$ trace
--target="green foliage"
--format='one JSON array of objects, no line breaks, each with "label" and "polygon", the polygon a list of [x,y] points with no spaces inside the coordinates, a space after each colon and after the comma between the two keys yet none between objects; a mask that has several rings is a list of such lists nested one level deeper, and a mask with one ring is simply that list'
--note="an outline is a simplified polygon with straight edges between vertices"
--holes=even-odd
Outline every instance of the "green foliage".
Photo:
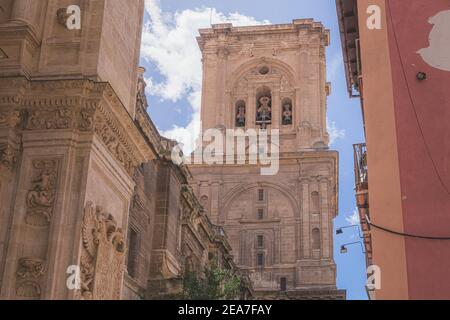
[{"label": "green foliage", "polygon": [[234,274],[229,270],[225,270],[215,267],[214,268],[205,270],[204,276],[200,277],[195,273],[191,272],[185,274],[183,286],[183,298],[189,300],[229,300],[238,298],[240,293],[241,281],[240,277]]}]

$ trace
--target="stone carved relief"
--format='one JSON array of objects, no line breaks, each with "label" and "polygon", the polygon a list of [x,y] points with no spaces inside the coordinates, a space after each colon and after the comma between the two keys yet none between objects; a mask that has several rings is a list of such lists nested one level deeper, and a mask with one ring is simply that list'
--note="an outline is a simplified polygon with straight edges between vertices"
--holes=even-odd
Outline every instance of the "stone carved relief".
[{"label": "stone carved relief", "polygon": [[40,278],[44,275],[45,271],[45,261],[35,258],[20,258],[19,261],[17,270],[16,275],[16,292],[17,296],[28,299],[38,299],[41,297],[41,293]]},{"label": "stone carved relief", "polygon": [[15,166],[17,159],[17,151],[11,147],[11,146],[6,143],[0,143],[0,165],[8,169],[9,170],[13,170]]},{"label": "stone carved relief", "polygon": [[32,162],[33,172],[31,181],[31,185],[26,198],[26,204],[27,210],[25,219],[27,224],[34,226],[44,227],[49,225],[51,221],[53,213],[56,195],[58,172],[58,160],[50,159],[48,160],[37,160]]},{"label": "stone carved relief", "polygon": [[21,122],[21,116],[20,111],[14,110],[12,111],[1,111],[0,114],[0,128],[13,128],[18,126]]},{"label": "stone carved relief", "polygon": [[94,128],[95,133],[98,135],[107,148],[120,163],[124,168],[128,174],[132,175],[134,170],[133,162],[126,147],[122,144],[119,138],[111,127],[103,117],[97,117]]},{"label": "stone carved relief", "polygon": [[112,215],[104,212],[100,206],[95,207],[90,201],[86,206],[84,212],[82,230],[82,243],[80,264],[81,266],[81,282],[80,299],[91,300],[112,300],[120,298],[120,291],[124,269],[125,243],[122,229],[117,227],[117,223]]},{"label": "stone carved relief", "polygon": [[289,92],[293,91],[293,87],[288,79],[284,76],[283,76],[281,80],[280,87],[280,88],[282,92]]},{"label": "stone carved relief", "polygon": [[94,130],[93,129],[94,122],[95,108],[82,108],[79,113],[78,116],[77,126],[79,130],[85,132],[90,131]]},{"label": "stone carved relief", "polygon": [[68,129],[72,127],[73,115],[73,111],[68,108],[62,108],[58,109],[44,109],[31,111],[28,117],[28,120],[26,128],[30,130],[38,130],[61,129]]}]

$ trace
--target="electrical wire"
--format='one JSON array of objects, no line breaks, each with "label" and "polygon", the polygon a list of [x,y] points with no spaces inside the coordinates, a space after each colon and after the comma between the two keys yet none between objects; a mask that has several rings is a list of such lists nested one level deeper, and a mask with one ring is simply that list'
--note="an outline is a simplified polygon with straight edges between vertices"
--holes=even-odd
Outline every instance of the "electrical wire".
[{"label": "electrical wire", "polygon": [[367,216],[366,217],[367,222],[370,226],[383,231],[393,234],[406,237],[413,238],[423,239],[432,240],[450,240],[450,237],[445,237],[427,236],[417,235],[390,230],[390,229],[373,224]]},{"label": "electrical wire", "polygon": [[411,103],[415,118],[417,122],[421,136],[422,137],[427,154],[431,161],[435,172],[441,185],[448,195],[450,196],[450,192],[438,170],[437,165],[432,155],[429,147],[427,143],[421,123],[417,112],[416,107],[408,80],[405,69],[404,62],[403,62],[398,40],[397,35],[394,24],[391,7],[390,0],[387,0],[387,4],[390,18],[397,51],[399,58],[403,75],[408,93]]}]

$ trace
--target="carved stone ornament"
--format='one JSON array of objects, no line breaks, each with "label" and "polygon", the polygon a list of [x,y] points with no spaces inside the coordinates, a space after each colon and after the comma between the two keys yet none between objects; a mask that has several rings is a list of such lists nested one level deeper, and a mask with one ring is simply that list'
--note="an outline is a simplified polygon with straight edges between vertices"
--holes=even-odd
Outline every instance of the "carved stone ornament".
[{"label": "carved stone ornament", "polygon": [[70,16],[71,15],[67,12],[67,8],[61,8],[57,10],[57,19],[60,24],[64,26],[66,26],[68,20]]},{"label": "carved stone ornament", "polygon": [[21,120],[21,116],[20,111],[14,110],[12,111],[0,111],[0,128],[12,128],[16,127],[20,124]]},{"label": "carved stone ornament", "polygon": [[17,159],[17,152],[11,146],[6,143],[0,143],[0,166],[2,166],[8,169],[9,170],[13,170],[15,166]]},{"label": "carved stone ornament", "polygon": [[90,201],[86,206],[84,212],[82,230],[81,273],[81,289],[79,293],[79,298],[85,300],[115,300],[120,298],[120,291],[124,267],[124,263],[125,243],[122,229],[117,227],[117,223],[112,215],[104,212],[101,207],[95,207]]},{"label": "carved stone ornament", "polygon": [[45,261],[37,258],[20,258],[18,264],[16,275],[17,283],[16,288],[16,292],[17,296],[27,299],[39,299],[41,295],[40,278],[44,275],[45,269]]},{"label": "carved stone ornament", "polygon": [[60,108],[58,109],[51,109],[47,110],[43,109],[31,111],[28,118],[27,129],[32,130],[38,130],[61,129],[68,129],[72,127],[73,113],[71,109],[67,108]]},{"label": "carved stone ornament", "polygon": [[26,201],[26,223],[33,226],[44,227],[50,225],[53,213],[56,195],[58,171],[58,160],[52,159],[48,159],[44,160],[37,160],[32,162],[32,175],[31,186],[27,194]]}]

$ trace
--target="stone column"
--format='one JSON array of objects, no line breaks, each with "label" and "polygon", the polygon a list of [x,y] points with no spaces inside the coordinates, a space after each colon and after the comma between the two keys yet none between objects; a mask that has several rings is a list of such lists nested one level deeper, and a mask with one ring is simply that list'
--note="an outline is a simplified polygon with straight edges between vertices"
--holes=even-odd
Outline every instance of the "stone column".
[{"label": "stone column", "polygon": [[247,113],[247,123],[246,127],[249,128],[255,128],[256,122],[256,107],[257,103],[256,98],[256,89],[254,85],[249,85],[248,90],[248,97],[247,102],[248,100]]},{"label": "stone column", "polygon": [[303,116],[301,112],[302,108],[302,102],[300,97],[301,95],[301,89],[299,88],[295,88],[295,95],[293,101],[292,101],[294,105],[293,106],[293,124],[296,129],[303,120]]},{"label": "stone column", "polygon": [[218,59],[217,64],[216,87],[218,93],[216,96],[216,104],[214,107],[216,111],[215,118],[215,126],[222,124],[224,124],[224,111],[226,108],[226,101],[223,100],[225,95],[219,93],[225,92],[225,87],[226,75],[225,77],[227,61],[229,53],[225,47],[223,47],[218,49],[217,58]]},{"label": "stone column", "polygon": [[302,237],[303,235],[302,243],[303,251],[300,255],[300,257],[307,258],[311,258],[311,243],[310,220],[310,211],[309,206],[310,208],[309,198],[310,200],[309,191],[309,178],[300,178],[300,188],[301,192],[300,197],[302,200],[302,214],[303,228]]},{"label": "stone column", "polygon": [[[227,128],[234,128],[235,122],[235,108],[234,103],[232,100],[232,96],[231,92],[227,90],[225,94],[225,104],[224,108],[220,111],[221,115],[220,116],[220,121],[219,123],[223,125]],[[231,118],[231,123],[230,121]]]},{"label": "stone column", "polygon": [[280,87],[278,83],[274,85],[272,95],[272,123],[271,127],[274,129],[278,129],[280,128],[281,116],[281,103],[280,98],[281,100],[280,93]]},{"label": "stone column", "polygon": [[322,258],[327,259],[331,259],[330,250],[330,227],[331,221],[329,212],[328,189],[329,183],[329,179],[325,177],[321,177],[319,180],[320,191],[321,207],[321,225],[322,247]]},{"label": "stone column", "polygon": [[214,181],[209,184],[209,185],[211,189],[211,209],[210,216],[213,223],[218,223],[219,221],[219,210],[220,198],[219,200],[220,194],[221,182],[219,181]]}]

